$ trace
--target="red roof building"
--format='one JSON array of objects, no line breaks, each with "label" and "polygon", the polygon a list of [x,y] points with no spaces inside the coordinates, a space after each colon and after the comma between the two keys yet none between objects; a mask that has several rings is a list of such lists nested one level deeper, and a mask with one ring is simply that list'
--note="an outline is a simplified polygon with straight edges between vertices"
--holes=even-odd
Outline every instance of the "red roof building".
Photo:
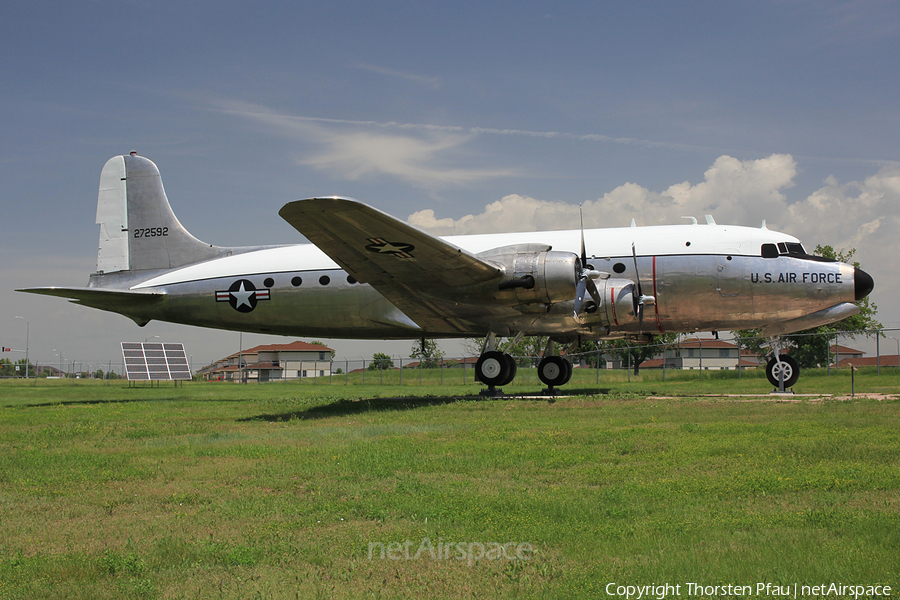
[{"label": "red roof building", "polygon": [[330,377],[332,369],[332,349],[325,346],[312,344],[300,340],[287,344],[275,344],[261,345],[229,355],[199,370],[198,374],[209,380],[218,381],[264,382],[289,379],[298,379],[310,377]]}]

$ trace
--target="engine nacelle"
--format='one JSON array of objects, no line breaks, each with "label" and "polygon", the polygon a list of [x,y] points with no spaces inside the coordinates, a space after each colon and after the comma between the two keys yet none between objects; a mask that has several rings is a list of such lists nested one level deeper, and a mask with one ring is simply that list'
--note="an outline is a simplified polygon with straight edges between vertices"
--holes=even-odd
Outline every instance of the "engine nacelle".
[{"label": "engine nacelle", "polygon": [[590,307],[585,316],[590,320],[590,315],[594,315],[600,319],[605,326],[614,327],[636,322],[635,302],[636,286],[632,280],[607,278],[595,280],[601,300],[601,305],[597,307]]},{"label": "engine nacelle", "polygon": [[499,248],[478,255],[479,257],[495,263],[504,268],[505,276],[498,286],[497,299],[508,299],[511,303],[543,305],[574,301],[577,282],[581,272],[581,265],[578,255],[567,252],[551,251],[548,246],[532,245],[522,245]]}]

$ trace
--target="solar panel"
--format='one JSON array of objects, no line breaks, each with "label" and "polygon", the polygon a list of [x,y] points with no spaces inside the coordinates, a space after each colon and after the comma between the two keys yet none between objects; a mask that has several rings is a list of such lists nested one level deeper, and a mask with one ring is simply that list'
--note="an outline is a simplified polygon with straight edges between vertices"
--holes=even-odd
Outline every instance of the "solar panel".
[{"label": "solar panel", "polygon": [[183,344],[176,343],[121,342],[127,380],[135,381],[191,380],[190,369]]}]

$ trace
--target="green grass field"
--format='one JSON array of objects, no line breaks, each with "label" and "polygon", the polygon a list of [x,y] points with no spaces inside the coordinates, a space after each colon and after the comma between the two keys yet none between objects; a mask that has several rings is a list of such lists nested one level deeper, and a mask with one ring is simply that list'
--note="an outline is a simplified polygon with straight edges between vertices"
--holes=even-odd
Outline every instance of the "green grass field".
[{"label": "green grass field", "polygon": [[[732,376],[646,373],[628,383],[625,374],[583,371],[566,387],[578,395],[555,400],[475,399],[478,386],[439,379],[439,373],[404,373],[404,385],[373,385],[356,379],[243,386],[225,383],[126,387],[123,382],[9,381],[0,383],[0,584],[1,598],[352,598],[497,597],[606,598],[607,585],[682,584],[721,585],[889,585],[900,593],[900,402],[896,398],[840,400],[809,396],[786,402],[706,394],[769,392],[770,386],[756,374]],[[850,395],[850,373],[805,373],[797,392]],[[900,375],[857,372],[856,393],[900,394]],[[507,392],[526,393],[541,389],[527,371]]]}]

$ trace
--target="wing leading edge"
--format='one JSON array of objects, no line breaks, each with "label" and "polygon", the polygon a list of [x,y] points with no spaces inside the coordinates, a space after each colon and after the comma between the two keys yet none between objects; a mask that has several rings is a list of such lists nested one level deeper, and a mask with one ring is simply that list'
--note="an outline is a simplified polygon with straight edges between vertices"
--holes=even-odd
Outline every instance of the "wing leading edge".
[{"label": "wing leading edge", "polygon": [[453,295],[453,290],[478,285],[498,279],[503,271],[495,265],[479,258],[469,252],[363,203],[347,198],[331,197],[301,200],[286,204],[278,214],[357,280],[371,285],[423,329],[446,329],[448,325],[462,332],[471,329],[455,319],[464,319],[464,315],[453,315],[453,307],[439,301]]}]

